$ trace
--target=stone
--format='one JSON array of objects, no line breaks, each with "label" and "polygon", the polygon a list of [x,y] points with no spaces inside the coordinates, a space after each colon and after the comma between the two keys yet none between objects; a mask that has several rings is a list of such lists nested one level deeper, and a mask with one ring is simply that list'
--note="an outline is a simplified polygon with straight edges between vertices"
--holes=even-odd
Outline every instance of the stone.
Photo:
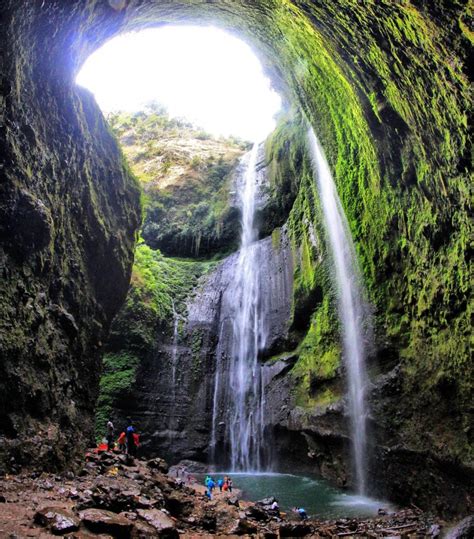
[{"label": "stone", "polygon": [[34,522],[42,526],[47,527],[56,535],[61,535],[75,531],[79,529],[80,522],[78,518],[70,511],[61,507],[56,507],[52,506],[39,509],[34,516]]},{"label": "stone", "polygon": [[262,506],[271,506],[275,500],[275,497],[271,496],[257,501],[256,504]]},{"label": "stone", "polygon": [[258,521],[264,521],[268,520],[269,517],[267,513],[263,508],[256,505],[255,506],[251,506],[245,511],[245,515],[248,517]]},{"label": "stone", "polygon": [[169,466],[166,461],[160,458],[155,458],[147,461],[147,464],[150,468],[155,469],[165,474],[169,472]]},{"label": "stone", "polygon": [[134,526],[131,536],[132,539],[151,539],[157,537],[157,530],[151,526],[147,523],[142,521],[137,521]]},{"label": "stone", "polygon": [[303,537],[312,533],[312,530],[310,526],[306,524],[296,524],[286,523],[281,525],[279,529],[280,537]]},{"label": "stone", "polygon": [[172,518],[162,511],[157,509],[139,509],[137,512],[140,518],[144,520],[157,531],[160,537],[164,537],[171,538],[178,537],[178,531],[177,533],[175,522]]},{"label": "stone", "polygon": [[133,527],[133,523],[123,516],[106,510],[92,508],[84,510],[79,513],[79,516],[83,524],[91,531],[97,533],[109,533],[120,539],[129,539]]},{"label": "stone", "polygon": [[454,527],[449,530],[448,531],[445,537],[447,539],[469,539],[474,537],[474,516],[470,515],[462,520]]},{"label": "stone", "polygon": [[239,507],[239,500],[236,496],[232,496],[228,498],[227,499],[227,504],[230,505],[234,506]]},{"label": "stone", "polygon": [[231,534],[242,535],[251,535],[257,533],[257,528],[255,525],[245,518],[240,518],[236,521],[235,525],[230,532]]}]

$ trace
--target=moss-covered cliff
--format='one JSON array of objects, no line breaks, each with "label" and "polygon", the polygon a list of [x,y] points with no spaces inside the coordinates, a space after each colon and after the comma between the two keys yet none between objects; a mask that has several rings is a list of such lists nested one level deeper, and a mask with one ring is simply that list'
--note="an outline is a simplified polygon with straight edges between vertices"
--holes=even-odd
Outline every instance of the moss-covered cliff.
[{"label": "moss-covered cliff", "polygon": [[224,251],[235,249],[238,243],[238,210],[232,202],[233,176],[237,163],[247,144],[234,138],[215,137],[181,119],[170,118],[164,109],[156,104],[150,104],[149,109],[135,114],[117,113],[109,115],[108,122],[121,144],[125,154],[143,189],[145,213],[142,234],[147,244],[169,256],[209,256]]}]

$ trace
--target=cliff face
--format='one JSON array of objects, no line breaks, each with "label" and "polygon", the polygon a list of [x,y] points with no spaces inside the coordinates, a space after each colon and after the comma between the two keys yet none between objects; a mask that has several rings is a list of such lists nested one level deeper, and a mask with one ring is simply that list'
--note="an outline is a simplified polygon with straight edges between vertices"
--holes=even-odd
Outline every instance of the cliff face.
[{"label": "cliff face", "polygon": [[151,103],[145,112],[109,114],[108,121],[121,144],[125,154],[143,188],[144,196],[144,219],[142,235],[147,244],[169,256],[208,257],[220,252],[231,252],[237,248],[239,239],[238,211],[235,204],[231,204],[235,166],[249,144],[234,138],[216,137],[182,119],[170,118],[163,108],[156,104]]},{"label": "cliff face", "polygon": [[119,149],[93,99],[87,92],[50,79],[50,73],[35,54],[43,45],[37,30],[30,29],[19,11],[7,11],[7,26],[1,29],[4,37],[2,74],[3,92],[0,168],[0,469],[40,464],[45,467],[63,467],[93,436],[93,415],[97,393],[103,342],[107,336],[111,320],[121,306],[128,288],[136,231],[140,221],[139,188],[128,172]]},{"label": "cliff face", "polygon": [[[235,314],[235,284],[239,255],[238,251],[218,262],[179,261],[165,257],[142,244],[138,247],[131,287],[126,304],[114,322],[106,356],[106,372],[102,385],[103,390],[99,399],[98,434],[102,434],[107,414],[111,414],[117,425],[123,425],[128,417],[132,417],[142,434],[143,442],[142,450],[151,455],[162,454],[173,463],[185,458],[208,460],[211,429],[215,376],[219,361],[227,365],[232,351],[232,321]],[[292,255],[288,236],[285,230],[277,236],[264,238],[257,243],[256,253],[259,263],[259,279],[263,308],[268,314],[265,321],[266,344],[264,352],[267,356],[288,345],[292,298]],[[260,207],[265,203],[265,185],[267,177],[263,168],[260,174]],[[149,289],[140,277],[146,267],[156,277]],[[111,385],[114,376],[127,377],[127,384],[122,384],[117,380],[113,389]],[[159,289],[159,306],[156,310],[150,303]],[[244,169],[238,166],[234,177],[238,183]],[[155,263],[147,264],[144,258],[149,252]],[[225,443],[220,437],[219,444]]]}]

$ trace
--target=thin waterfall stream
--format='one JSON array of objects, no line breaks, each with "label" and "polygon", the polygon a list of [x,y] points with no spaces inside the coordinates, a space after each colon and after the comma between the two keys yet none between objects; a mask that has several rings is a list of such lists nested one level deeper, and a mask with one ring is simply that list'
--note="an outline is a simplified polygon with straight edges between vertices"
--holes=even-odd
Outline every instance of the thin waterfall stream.
[{"label": "thin waterfall stream", "polygon": [[343,354],[347,371],[348,395],[356,489],[360,495],[365,495],[367,488],[367,412],[365,394],[367,380],[365,368],[366,348],[366,333],[369,320],[364,303],[364,289],[350,230],[328,163],[314,131],[310,128],[308,137],[315,180],[317,184],[330,248],[335,272],[339,315],[341,323],[343,346]]}]

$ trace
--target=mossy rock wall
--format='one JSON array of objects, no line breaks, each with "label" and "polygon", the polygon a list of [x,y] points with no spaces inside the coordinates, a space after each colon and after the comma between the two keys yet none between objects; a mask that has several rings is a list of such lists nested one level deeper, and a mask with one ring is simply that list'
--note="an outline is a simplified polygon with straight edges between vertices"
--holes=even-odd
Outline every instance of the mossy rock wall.
[{"label": "mossy rock wall", "polygon": [[2,69],[0,110],[0,322],[0,472],[36,466],[52,469],[64,467],[93,440],[93,415],[97,396],[103,344],[108,334],[111,321],[123,302],[129,284],[136,230],[141,220],[138,186],[129,173],[119,149],[92,97],[88,92],[61,82],[46,59],[46,43],[32,5],[2,3]]}]

